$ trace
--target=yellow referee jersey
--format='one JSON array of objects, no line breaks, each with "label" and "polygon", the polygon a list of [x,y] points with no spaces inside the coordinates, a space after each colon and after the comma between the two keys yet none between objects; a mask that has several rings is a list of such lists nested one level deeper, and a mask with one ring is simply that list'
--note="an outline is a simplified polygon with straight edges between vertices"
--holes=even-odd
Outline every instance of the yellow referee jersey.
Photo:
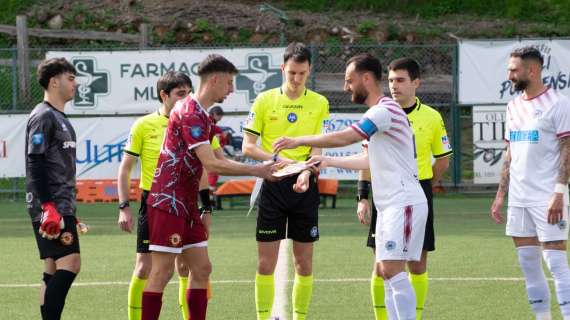
[{"label": "yellow referee jersey", "polygon": [[[272,143],[278,138],[283,136],[296,137],[300,136],[321,134],[329,121],[329,104],[327,99],[323,96],[315,92],[307,89],[298,99],[292,100],[283,92],[282,88],[276,88],[261,93],[256,99],[249,114],[244,130],[248,133],[261,137],[261,148],[268,153],[273,153]],[[298,161],[305,161],[309,156],[311,151],[310,147],[302,146],[294,149],[284,150],[279,154],[286,158]]]},{"label": "yellow referee jersey", "polygon": [[416,96],[416,107],[410,112],[407,115],[414,131],[416,147],[418,170],[420,180],[430,179],[433,177],[432,162],[432,158],[439,158],[446,157],[452,154],[452,149],[448,138],[443,120],[439,112],[433,108],[424,104]]},{"label": "yellow referee jersey", "polygon": [[[124,149],[124,152],[140,158],[141,166],[141,177],[139,186],[142,190],[149,191],[151,187],[154,174],[160,153],[161,147],[168,123],[168,117],[162,115],[157,111],[137,119],[131,128],[127,144]],[[221,148],[218,138],[214,137],[212,141],[212,149],[215,150]]]}]

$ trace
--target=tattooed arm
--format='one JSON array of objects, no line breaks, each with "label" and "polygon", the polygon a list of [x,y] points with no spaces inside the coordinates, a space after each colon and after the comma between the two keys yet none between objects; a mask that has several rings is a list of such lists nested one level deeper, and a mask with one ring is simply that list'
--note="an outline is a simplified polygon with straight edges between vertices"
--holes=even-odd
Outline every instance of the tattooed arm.
[{"label": "tattooed arm", "polygon": [[505,196],[508,191],[510,176],[510,169],[511,159],[510,150],[510,146],[507,142],[507,147],[505,153],[505,158],[503,164],[499,186],[497,191],[496,196],[491,208],[491,216],[493,220],[497,223],[503,223],[504,221],[501,211],[503,206]]},{"label": "tattooed arm", "polygon": [[557,181],[557,185],[562,185],[562,189],[566,189],[565,191],[555,191],[549,203],[547,211],[548,215],[547,219],[549,224],[558,224],[563,217],[564,195],[567,191],[567,187],[570,174],[570,137],[564,137],[559,140],[560,152],[560,162]]}]

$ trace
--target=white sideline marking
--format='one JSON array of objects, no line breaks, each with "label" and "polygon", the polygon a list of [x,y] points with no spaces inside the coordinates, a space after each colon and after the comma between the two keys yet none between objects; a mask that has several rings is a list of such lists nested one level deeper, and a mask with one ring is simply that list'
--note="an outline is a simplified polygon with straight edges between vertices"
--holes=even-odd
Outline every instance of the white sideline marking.
[{"label": "white sideline marking", "polygon": [[[434,278],[429,278],[430,281],[465,282],[481,282],[496,281],[513,282],[524,281],[525,279],[521,277],[438,277]],[[81,287],[98,286],[112,286],[129,285],[129,282],[121,281],[99,281],[95,282],[77,282],[73,283],[73,286]],[[314,282],[332,283],[355,282],[369,282],[371,278],[338,278],[336,279],[314,279]],[[254,284],[254,280],[213,280],[212,284]],[[35,283],[31,284],[0,284],[0,288],[32,288],[39,287],[40,283]],[[179,281],[171,281],[170,284],[177,284]],[[288,283],[292,283],[294,280],[284,280]],[[276,288],[279,288],[277,281],[278,277],[276,277]],[[276,294],[275,298],[277,302],[278,295]],[[549,281],[553,281],[552,279],[548,279]]]},{"label": "white sideline marking", "polygon": [[275,291],[274,302],[272,310],[272,319],[287,320],[287,311],[286,313],[288,299],[287,288],[287,283],[293,281],[288,279],[289,269],[289,259],[290,253],[289,248],[290,240],[286,239],[281,240],[279,251],[277,264],[275,272],[275,277],[274,281],[275,285]]}]

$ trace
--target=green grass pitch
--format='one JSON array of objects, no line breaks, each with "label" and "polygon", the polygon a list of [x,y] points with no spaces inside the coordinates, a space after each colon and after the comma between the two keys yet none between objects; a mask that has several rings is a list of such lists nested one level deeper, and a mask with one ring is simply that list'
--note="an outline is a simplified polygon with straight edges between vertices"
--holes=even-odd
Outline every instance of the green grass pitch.
[{"label": "green grass pitch", "polygon": [[[495,225],[487,216],[491,198],[449,196],[435,199],[437,250],[429,256],[430,289],[424,319],[533,319],[525,294],[524,284],[511,240],[504,235],[504,226]],[[364,247],[366,228],[357,222],[354,200],[342,199],[336,209],[324,209],[320,211],[320,227],[321,239],[316,243],[314,261],[315,284],[309,319],[373,319],[369,290],[369,280],[373,258],[371,250]],[[78,214],[91,228],[90,232],[81,237],[82,270],[68,296],[63,318],[67,320],[126,319],[127,284],[131,276],[135,255],[135,235],[120,232],[116,224],[117,212],[115,204],[79,205]],[[214,296],[208,307],[208,319],[255,319],[254,298],[254,279],[257,253],[254,239],[255,215],[245,216],[247,208],[242,207],[215,212],[209,248],[213,266],[212,276]],[[39,308],[37,304],[38,289],[35,285],[39,284],[43,266],[39,259],[28,216],[24,204],[2,201],[0,207],[0,319],[39,319]],[[177,284],[169,284],[165,293],[161,319],[181,319],[177,306]],[[554,319],[561,319],[553,291],[552,307]],[[290,268],[289,280],[294,277]]]}]

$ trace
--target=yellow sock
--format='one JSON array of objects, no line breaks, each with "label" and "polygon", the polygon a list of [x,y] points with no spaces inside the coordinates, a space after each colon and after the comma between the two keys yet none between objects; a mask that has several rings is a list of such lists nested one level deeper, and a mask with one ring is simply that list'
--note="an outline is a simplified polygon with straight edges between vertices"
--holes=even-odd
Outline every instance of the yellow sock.
[{"label": "yellow sock", "polygon": [[186,297],[186,292],[188,288],[188,277],[185,277],[179,276],[179,294],[178,298],[179,306],[182,316],[183,320],[188,320],[189,318],[189,311],[187,302]]},{"label": "yellow sock", "polygon": [[295,274],[295,278],[294,282],[292,298],[293,302],[293,320],[305,320],[311,300],[312,295],[313,283],[313,275],[303,276]]},{"label": "yellow sock", "polygon": [[210,279],[208,279],[207,295],[207,299],[210,300],[213,296],[212,286],[211,283]]},{"label": "yellow sock", "polygon": [[385,304],[385,294],[384,281],[382,277],[378,277],[374,272],[371,279],[371,293],[373,306],[374,310],[375,320],[388,320],[387,312]]},{"label": "yellow sock", "polygon": [[142,297],[144,289],[146,283],[146,279],[141,279],[133,275],[129,286],[128,297],[128,320],[141,320],[142,312]]},{"label": "yellow sock", "polygon": [[423,312],[425,303],[427,297],[429,281],[427,272],[421,274],[415,274],[409,273],[409,278],[412,285],[414,289],[416,296],[417,305],[416,310],[416,319],[421,320]]},{"label": "yellow sock", "polygon": [[271,315],[271,311],[273,303],[274,297],[274,275],[262,275],[257,273],[255,280],[255,296],[257,319],[260,320],[267,320]]}]

